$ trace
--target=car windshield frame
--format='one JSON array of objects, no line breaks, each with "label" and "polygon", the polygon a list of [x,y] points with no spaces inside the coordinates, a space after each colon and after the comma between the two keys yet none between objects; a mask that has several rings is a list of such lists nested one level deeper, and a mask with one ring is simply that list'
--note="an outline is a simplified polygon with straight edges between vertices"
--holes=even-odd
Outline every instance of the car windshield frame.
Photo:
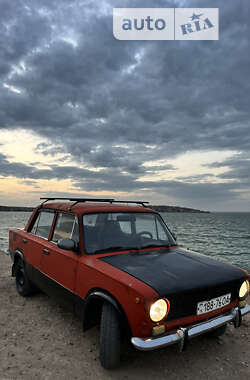
[{"label": "car windshield frame", "polygon": [[[88,255],[95,255],[99,254],[117,252],[131,250],[140,250],[150,248],[155,248],[175,246],[176,242],[171,232],[163,219],[160,214],[154,212],[132,211],[94,211],[92,212],[84,213],[81,218],[82,228],[83,241],[83,245],[84,253]],[[157,240],[152,238],[148,235],[151,241],[144,239],[144,244],[138,244],[138,242],[133,244],[117,244],[117,239],[115,242],[115,235],[113,235],[114,239],[114,243],[105,245],[99,244],[99,246],[97,241],[99,236],[94,235],[95,244],[95,248],[90,248],[89,245],[91,239],[90,236],[90,231],[86,230],[93,227],[85,223],[84,218],[91,215],[96,216],[96,220],[99,217],[105,215],[107,220],[107,216],[112,215],[126,216],[130,215],[139,216],[143,216],[152,217],[152,223],[155,223],[157,226],[157,222],[161,225],[168,240],[163,240],[159,239],[159,233]],[[140,234],[135,232],[135,236],[136,235]],[[104,234],[104,230],[100,232]],[[95,225],[94,228],[98,227]],[[97,231],[94,232],[97,234]],[[132,229],[131,234],[132,236]]]}]

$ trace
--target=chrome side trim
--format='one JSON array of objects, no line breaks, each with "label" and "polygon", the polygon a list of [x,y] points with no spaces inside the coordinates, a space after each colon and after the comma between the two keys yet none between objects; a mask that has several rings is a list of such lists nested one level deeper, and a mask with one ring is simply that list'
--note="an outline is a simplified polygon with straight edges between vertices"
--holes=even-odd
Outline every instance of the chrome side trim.
[{"label": "chrome side trim", "polygon": [[240,309],[237,307],[232,309],[228,314],[224,314],[218,317],[212,319],[208,321],[178,329],[178,330],[159,337],[150,337],[146,338],[132,337],[131,340],[132,344],[139,350],[146,351],[152,350],[168,346],[177,343],[180,345],[180,351],[183,348],[186,338],[192,339],[193,338],[200,335],[222,326],[230,322],[234,322],[235,327],[239,327],[241,319],[241,316],[243,316],[250,312],[250,306],[247,304],[244,308]]}]

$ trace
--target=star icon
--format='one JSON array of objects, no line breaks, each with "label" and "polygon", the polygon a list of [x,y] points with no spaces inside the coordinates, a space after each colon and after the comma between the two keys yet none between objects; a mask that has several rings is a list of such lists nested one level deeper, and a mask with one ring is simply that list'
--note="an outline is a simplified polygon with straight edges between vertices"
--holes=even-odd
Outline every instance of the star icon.
[{"label": "star icon", "polygon": [[192,13],[194,14],[190,17],[192,21],[197,20],[201,19],[199,18],[204,14],[198,14]]}]

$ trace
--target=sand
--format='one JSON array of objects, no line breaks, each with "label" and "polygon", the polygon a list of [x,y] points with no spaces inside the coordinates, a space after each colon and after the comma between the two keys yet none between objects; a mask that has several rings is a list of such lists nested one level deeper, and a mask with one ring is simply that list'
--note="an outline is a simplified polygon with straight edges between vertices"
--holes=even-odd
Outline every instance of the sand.
[{"label": "sand", "polygon": [[62,308],[53,300],[41,293],[25,298],[18,295],[15,286],[15,279],[10,276],[11,259],[0,251],[0,380],[39,379],[48,380],[65,379],[69,380],[78,379],[90,380],[105,379],[134,379],[138,380],[157,379],[175,380],[182,379],[200,379],[250,380],[250,314],[245,317],[241,327],[237,329],[230,325],[225,335],[219,338],[200,337],[191,341],[185,352],[179,353],[176,346],[146,353],[137,351],[128,345],[125,349],[120,368],[112,371],[103,370],[99,362],[99,352],[98,348],[99,330],[95,328],[83,333],[80,320],[70,313]]}]

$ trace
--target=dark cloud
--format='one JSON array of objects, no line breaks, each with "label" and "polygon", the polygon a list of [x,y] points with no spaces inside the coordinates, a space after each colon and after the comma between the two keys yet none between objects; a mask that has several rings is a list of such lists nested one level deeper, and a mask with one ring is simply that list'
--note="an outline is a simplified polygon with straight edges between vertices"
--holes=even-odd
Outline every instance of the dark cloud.
[{"label": "dark cloud", "polygon": [[212,174],[209,173],[205,174],[196,175],[188,176],[183,176],[175,178],[179,181],[182,181],[190,183],[195,183],[206,180],[211,179],[211,183],[214,178],[215,180],[215,176]]},{"label": "dark cloud", "polygon": [[[24,179],[25,181],[43,179],[47,180],[54,179],[71,179],[73,184],[76,186],[85,187],[86,190],[101,190],[101,186],[106,189],[115,191],[120,190],[131,190],[143,188],[144,183],[137,182],[139,175],[151,174],[152,172],[150,168],[140,167],[131,168],[130,173],[126,172],[121,172],[119,168],[104,168],[98,171],[86,169],[71,165],[61,166],[53,164],[47,169],[39,169],[35,166],[39,163],[34,163],[34,165],[26,165],[21,163],[11,162],[8,161],[7,157],[0,153],[0,170],[1,176],[6,177],[13,176],[20,179]],[[172,170],[172,166],[171,165],[164,167],[168,170]]]},{"label": "dark cloud", "polygon": [[206,165],[206,167],[213,168],[224,168],[225,170],[226,171],[221,174],[217,176],[220,178],[239,182],[238,183],[238,186],[245,185],[245,183],[249,184],[250,178],[250,154],[248,153],[242,153],[234,156],[221,162],[215,162],[208,165]]},{"label": "dark cloud", "polygon": [[[20,163],[9,163],[2,157],[1,175],[11,175],[32,180],[42,178],[69,178],[83,190],[108,189],[130,191],[146,188],[153,189],[167,189],[168,194],[190,200],[208,193],[219,199],[223,191],[230,197],[235,197],[235,182],[244,181],[249,172],[249,160],[240,160],[223,163],[228,167],[216,180],[208,174],[204,177],[180,178],[176,182],[140,183],[141,176],[165,170],[175,170],[168,163],[168,159],[187,151],[199,150],[231,150],[237,152],[248,152],[250,148],[249,122],[250,118],[249,100],[250,96],[249,75],[250,60],[249,47],[249,2],[245,0],[239,3],[232,0],[226,2],[210,0],[209,7],[220,7],[220,41],[118,41],[112,35],[112,7],[142,7],[209,6],[202,1],[134,1],[75,1],[2,1],[0,20],[0,80],[9,87],[0,87],[0,128],[10,129],[23,128],[50,139],[51,144],[37,146],[36,151],[45,155],[65,154],[58,165],[45,170],[38,170],[35,165],[26,166]],[[70,157],[84,169],[63,166],[63,161]],[[164,160],[163,168],[156,165],[146,168],[144,163],[155,160]],[[200,181],[214,181],[210,185]],[[223,180],[229,180],[231,184],[224,184]],[[93,168],[100,168],[94,173]],[[20,93],[12,91],[17,88]]]},{"label": "dark cloud", "polygon": [[64,153],[64,149],[61,147],[56,146],[56,147],[50,144],[46,143],[39,143],[36,147],[34,151],[37,153],[40,153],[44,155],[45,156],[54,156],[61,153]]},{"label": "dark cloud", "polygon": [[[241,194],[238,192],[239,188],[244,191],[248,189],[250,185],[249,181],[240,184],[240,186],[236,183],[196,183],[191,180],[188,182],[187,178],[181,181],[168,180],[156,181],[140,180],[138,175],[134,175],[126,173],[122,173],[118,170],[105,168],[98,172],[72,166],[60,166],[54,165],[47,169],[38,169],[34,166],[25,165],[20,163],[10,163],[4,155],[0,154],[0,172],[4,177],[13,176],[20,179],[22,184],[29,185],[38,190],[29,193],[42,193],[37,180],[42,179],[48,180],[53,179],[70,179],[75,192],[78,192],[79,196],[83,196],[90,192],[105,191],[111,195],[115,192],[128,192],[132,194],[138,193],[146,199],[152,200],[156,204],[155,199],[160,203],[162,199],[172,199],[172,201],[187,207],[191,205],[198,208],[208,208],[215,210],[220,210],[222,205],[231,209],[236,205],[235,207],[242,207],[242,203]],[[51,196],[67,196],[70,194],[55,190]],[[45,195],[50,196],[47,192]],[[131,198],[127,195],[126,198]],[[203,206],[208,204],[208,207]]]}]

